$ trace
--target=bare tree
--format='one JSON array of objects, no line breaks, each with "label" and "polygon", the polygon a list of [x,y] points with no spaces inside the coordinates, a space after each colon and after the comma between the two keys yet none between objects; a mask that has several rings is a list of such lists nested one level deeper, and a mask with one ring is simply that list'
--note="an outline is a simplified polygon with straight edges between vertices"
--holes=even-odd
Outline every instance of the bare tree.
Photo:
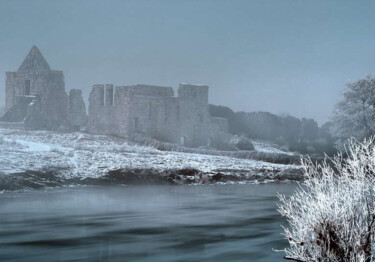
[{"label": "bare tree", "polygon": [[326,158],[323,164],[314,164],[309,159],[302,161],[306,178],[305,182],[290,197],[280,196],[279,212],[288,219],[289,227],[284,229],[285,238],[289,241],[290,247],[285,250],[286,259],[296,261],[320,261],[343,262],[361,261],[366,262],[375,261],[375,244],[374,240],[375,224],[375,201],[374,197],[375,181],[375,156],[374,139],[372,138],[360,143],[355,140],[351,140],[346,147],[348,157],[343,158],[341,153],[332,159]]},{"label": "bare tree", "polygon": [[343,99],[337,103],[334,113],[332,133],[338,138],[341,143],[347,139],[353,137],[361,140],[367,137],[369,137],[375,134],[375,78],[368,76],[366,78],[347,85],[347,89],[343,94]]}]

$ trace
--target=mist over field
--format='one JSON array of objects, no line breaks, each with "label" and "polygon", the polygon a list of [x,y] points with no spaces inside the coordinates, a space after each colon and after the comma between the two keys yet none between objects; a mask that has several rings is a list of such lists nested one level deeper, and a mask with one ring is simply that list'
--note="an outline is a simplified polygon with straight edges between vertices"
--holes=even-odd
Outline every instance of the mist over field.
[{"label": "mist over field", "polygon": [[[279,1],[265,0],[249,1],[245,0],[229,1],[118,1],[114,0],[109,4],[99,1],[1,1],[0,28],[4,37],[0,44],[0,94],[4,93],[5,71],[15,71],[32,45],[37,45],[55,68],[64,70],[67,88],[81,88],[87,100],[92,83],[111,83],[115,85],[136,84],[151,84],[176,87],[181,82],[210,85],[210,103],[228,106],[237,111],[265,111],[277,114],[289,114],[299,117],[313,118],[322,124],[330,118],[335,103],[342,93],[346,83],[362,78],[374,71],[375,63],[373,48],[374,43],[373,10],[375,4],[371,1],[361,1],[361,5],[351,1],[299,1],[289,0]],[[4,96],[0,95],[0,103],[4,105]]]},{"label": "mist over field", "polygon": [[171,261],[242,261],[269,262],[285,260],[293,261],[372,262],[375,257],[375,48],[375,2],[340,0],[325,1],[269,0],[19,0],[0,0],[0,173],[0,261]]}]

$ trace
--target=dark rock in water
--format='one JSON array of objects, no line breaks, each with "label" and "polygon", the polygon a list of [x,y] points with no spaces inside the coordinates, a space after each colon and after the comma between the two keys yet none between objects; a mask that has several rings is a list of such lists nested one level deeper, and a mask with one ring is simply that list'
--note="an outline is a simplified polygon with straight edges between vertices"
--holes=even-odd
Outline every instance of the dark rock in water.
[{"label": "dark rock in water", "polygon": [[224,175],[225,174],[219,173],[217,173],[212,176],[212,181],[217,182],[218,182],[223,179]]},{"label": "dark rock in water", "polygon": [[153,169],[121,169],[109,171],[108,174],[101,178],[102,181],[106,181],[110,184],[144,185],[149,184],[167,184],[171,185],[192,184],[197,184],[201,183],[206,184],[224,183],[233,182],[252,182],[256,181],[261,182],[270,181],[299,181],[304,178],[300,169],[270,170],[255,170],[243,172],[240,171],[227,173],[225,174],[221,172],[209,173],[202,172],[196,169],[184,169],[157,170]]},{"label": "dark rock in water", "polygon": [[176,173],[180,175],[187,176],[193,176],[199,174],[200,172],[199,170],[191,168],[183,168],[185,169],[176,170]]},{"label": "dark rock in water", "polygon": [[61,177],[62,168],[57,168],[52,167],[48,168],[45,168],[41,170],[37,171],[28,171],[7,175],[4,174],[0,175],[0,190],[10,191],[30,189],[39,189],[51,187],[60,187],[66,185],[67,183],[65,179]]},{"label": "dark rock in water", "polygon": [[162,176],[160,176],[158,170],[146,169],[119,169],[117,170],[113,170],[109,171],[107,175],[106,175],[100,179],[103,182],[108,182],[108,184],[118,184],[137,185],[141,185],[164,184],[169,184],[169,181]]},{"label": "dark rock in water", "polygon": [[286,169],[277,173],[274,179],[278,180],[279,181],[283,181],[287,180],[294,181],[302,181],[304,177],[301,169]]},{"label": "dark rock in water", "polygon": [[70,172],[69,168],[51,167],[36,171],[27,171],[8,175],[0,174],[0,190],[11,191],[17,190],[38,189],[53,187],[61,187],[75,185],[91,185],[100,186],[123,185],[173,185],[196,184],[236,183],[245,182],[263,182],[272,181],[276,182],[287,181],[301,181],[303,178],[302,170],[298,169],[272,170],[231,170],[212,172],[202,172],[194,168],[174,169],[159,170],[157,169],[117,169],[108,171],[104,176],[94,178],[88,177],[83,178],[79,177],[70,178],[64,175]]}]

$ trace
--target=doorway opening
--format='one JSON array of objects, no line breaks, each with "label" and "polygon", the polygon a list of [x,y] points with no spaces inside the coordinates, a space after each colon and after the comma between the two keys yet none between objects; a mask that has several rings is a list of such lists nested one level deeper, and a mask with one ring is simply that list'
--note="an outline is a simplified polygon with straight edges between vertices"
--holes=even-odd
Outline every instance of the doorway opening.
[{"label": "doorway opening", "polygon": [[31,93],[31,81],[29,80],[25,80],[25,95],[30,95]]}]

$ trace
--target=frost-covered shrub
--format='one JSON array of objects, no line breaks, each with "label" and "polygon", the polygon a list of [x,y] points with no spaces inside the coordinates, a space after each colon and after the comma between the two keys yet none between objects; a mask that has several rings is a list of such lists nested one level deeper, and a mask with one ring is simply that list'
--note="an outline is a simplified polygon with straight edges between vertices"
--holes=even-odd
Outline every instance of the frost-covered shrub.
[{"label": "frost-covered shrub", "polygon": [[215,139],[211,141],[211,147],[217,150],[224,151],[235,151],[239,150],[231,143],[232,142],[227,140],[221,139]]},{"label": "frost-covered shrub", "polygon": [[374,261],[375,247],[374,237],[375,229],[375,207],[374,203],[375,175],[375,156],[374,139],[368,139],[362,143],[352,140],[346,146],[347,155],[345,159],[341,153],[332,159],[327,159],[321,164],[315,164],[309,160],[303,160],[303,167],[306,179],[303,183],[291,197],[280,196],[279,212],[286,217],[289,223],[289,228],[284,228],[284,234],[290,245],[285,251],[285,258],[296,261],[338,261],[342,262],[351,261]]},{"label": "frost-covered shrub", "polygon": [[63,156],[64,152],[60,147],[55,146],[51,146],[50,148],[50,152],[53,152],[58,154],[62,154]]},{"label": "frost-covered shrub", "polygon": [[74,143],[74,150],[90,151],[92,152],[95,151],[96,147],[95,149],[95,146],[91,146],[87,144],[76,143],[75,145]]},{"label": "frost-covered shrub", "polygon": [[254,150],[254,146],[250,140],[243,136],[232,136],[234,137],[230,140],[230,144],[231,144],[235,147],[240,150],[245,150],[249,151]]}]

